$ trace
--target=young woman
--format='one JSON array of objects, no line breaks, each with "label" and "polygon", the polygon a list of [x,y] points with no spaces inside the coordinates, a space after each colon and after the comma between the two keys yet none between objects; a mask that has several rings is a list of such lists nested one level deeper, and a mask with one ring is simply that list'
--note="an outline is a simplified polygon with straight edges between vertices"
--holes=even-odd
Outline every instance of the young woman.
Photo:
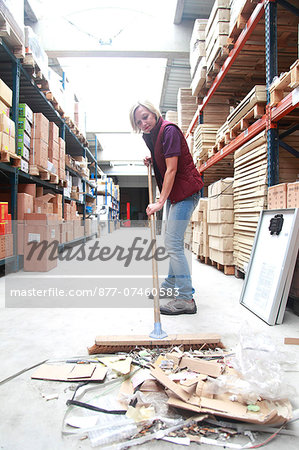
[{"label": "young woman", "polygon": [[143,138],[151,153],[151,157],[146,157],[144,161],[145,165],[153,164],[156,181],[160,191],[160,196],[157,202],[148,205],[146,211],[148,216],[162,209],[166,202],[166,221],[165,246],[170,258],[168,275],[160,287],[160,298],[173,298],[167,305],[159,307],[161,314],[173,315],[184,314],[195,314],[197,310],[193,295],[192,281],[188,264],[184,251],[184,234],[191,217],[192,213],[200,198],[200,191],[203,186],[202,180],[195,166],[186,141],[182,132],[175,124],[163,120],[160,113],[151,103],[146,101],[142,103],[138,102],[131,108],[130,119],[132,127],[135,132],[143,134]]}]

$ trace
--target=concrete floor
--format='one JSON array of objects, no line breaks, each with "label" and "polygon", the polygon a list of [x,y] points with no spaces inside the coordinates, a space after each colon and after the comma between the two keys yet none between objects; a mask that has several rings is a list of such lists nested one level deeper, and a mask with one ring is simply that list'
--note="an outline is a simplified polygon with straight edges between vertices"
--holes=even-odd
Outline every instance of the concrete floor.
[{"label": "concrete floor", "polygon": [[[94,343],[95,336],[102,334],[149,334],[153,328],[153,312],[150,301],[144,296],[143,301],[138,308],[133,304],[114,304],[112,308],[108,308],[105,302],[95,309],[91,303],[86,309],[82,303],[74,303],[77,307],[55,307],[59,304],[53,298],[53,307],[28,307],[31,303],[21,305],[17,308],[6,308],[4,299],[6,283],[19,283],[19,277],[31,275],[21,272],[0,279],[0,347],[1,367],[0,381],[21,370],[47,359],[66,358],[87,355],[87,348]],[[257,336],[261,333],[266,333],[279,348],[283,347],[283,351],[292,352],[292,356],[298,361],[299,353],[299,346],[284,346],[284,337],[299,337],[299,319],[293,312],[286,310],[282,325],[270,326],[238,303],[244,280],[231,276],[227,276],[213,267],[201,263],[192,255],[192,272],[198,311],[197,315],[172,317],[162,316],[162,327],[168,333],[219,333],[226,347],[235,349],[239,340],[239,331],[248,324],[252,334]],[[63,417],[66,410],[66,400],[72,396],[72,383],[65,383],[31,380],[31,370],[0,386],[0,448],[7,450],[50,450],[91,448],[89,440],[78,440],[78,438],[62,438],[61,431]],[[266,446],[272,449],[288,448],[290,450],[297,450],[299,437],[280,435]],[[72,273],[74,282],[80,278],[74,267],[69,271],[69,262],[59,262],[57,268],[47,274],[52,276]],[[299,364],[285,373],[285,381],[295,387],[298,383]],[[159,441],[142,445],[142,448],[178,448],[173,444]],[[105,278],[111,286],[115,286],[115,277],[118,273],[115,266]],[[59,393],[58,399],[46,401],[41,394]],[[298,393],[291,398],[294,409],[299,408]],[[151,277],[142,280],[143,287],[151,287]],[[121,230],[112,234],[114,240],[119,235],[125,231]],[[81,269],[87,263],[78,262],[76,267]],[[299,433],[299,422],[292,425]],[[202,444],[202,449],[215,447]],[[44,274],[41,274],[41,283],[45,283]],[[189,446],[194,449],[198,445],[194,443]]]}]

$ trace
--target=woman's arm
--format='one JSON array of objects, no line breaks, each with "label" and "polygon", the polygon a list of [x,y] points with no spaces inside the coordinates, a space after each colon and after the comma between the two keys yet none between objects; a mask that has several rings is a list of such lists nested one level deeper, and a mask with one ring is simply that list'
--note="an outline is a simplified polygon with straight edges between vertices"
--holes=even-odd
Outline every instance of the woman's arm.
[{"label": "woman's arm", "polygon": [[166,166],[166,170],[163,183],[162,188],[158,202],[153,203],[148,205],[146,212],[148,216],[149,216],[162,209],[172,189],[176,173],[177,172],[178,156],[173,156],[175,157],[170,157],[165,159]]}]

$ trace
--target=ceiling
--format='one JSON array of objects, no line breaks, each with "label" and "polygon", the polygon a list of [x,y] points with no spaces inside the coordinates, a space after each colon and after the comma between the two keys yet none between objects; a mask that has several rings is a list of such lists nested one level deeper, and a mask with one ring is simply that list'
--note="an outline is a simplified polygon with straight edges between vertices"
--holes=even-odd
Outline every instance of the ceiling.
[{"label": "ceiling", "polygon": [[[186,87],[190,87],[191,80],[189,59],[176,59],[168,58],[160,102],[160,109],[163,115],[167,110],[177,110],[177,95],[179,88]],[[175,24],[179,24],[184,20],[188,20],[193,21],[198,18],[202,18],[204,19],[208,18],[214,3],[214,0],[177,0],[177,4],[174,22]]]}]

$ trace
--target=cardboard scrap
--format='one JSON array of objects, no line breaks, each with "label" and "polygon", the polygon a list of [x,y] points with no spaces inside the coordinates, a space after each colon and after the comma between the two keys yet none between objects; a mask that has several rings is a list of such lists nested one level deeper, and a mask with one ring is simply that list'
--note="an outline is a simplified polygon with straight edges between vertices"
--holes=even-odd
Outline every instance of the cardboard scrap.
[{"label": "cardboard scrap", "polygon": [[151,370],[151,374],[165,387],[169,389],[173,392],[182,400],[187,402],[188,401],[190,396],[189,395],[182,387],[171,380],[169,378],[160,368],[156,368]]},{"label": "cardboard scrap", "polygon": [[105,357],[98,358],[100,362],[101,362],[106,366],[119,373],[126,374],[130,373],[132,358],[130,357],[116,356],[112,356],[108,357],[109,356]]},{"label": "cardboard scrap", "polygon": [[287,345],[299,345],[299,338],[290,338],[286,337],[284,340],[284,344]]},{"label": "cardboard scrap", "polygon": [[[48,364],[46,363],[38,367],[38,368],[31,376],[32,379],[39,379],[53,381],[102,381],[105,377],[107,372],[107,368],[97,363],[93,364],[72,364],[68,363],[64,364]],[[80,368],[76,367],[80,365]],[[80,378],[79,371],[81,375]]]},{"label": "cardboard scrap", "polygon": [[222,374],[223,370],[223,365],[214,361],[206,361],[201,359],[197,359],[193,358],[183,357],[180,362],[179,365],[180,368],[184,368],[186,367],[191,370],[195,372],[207,375],[216,378]]}]

